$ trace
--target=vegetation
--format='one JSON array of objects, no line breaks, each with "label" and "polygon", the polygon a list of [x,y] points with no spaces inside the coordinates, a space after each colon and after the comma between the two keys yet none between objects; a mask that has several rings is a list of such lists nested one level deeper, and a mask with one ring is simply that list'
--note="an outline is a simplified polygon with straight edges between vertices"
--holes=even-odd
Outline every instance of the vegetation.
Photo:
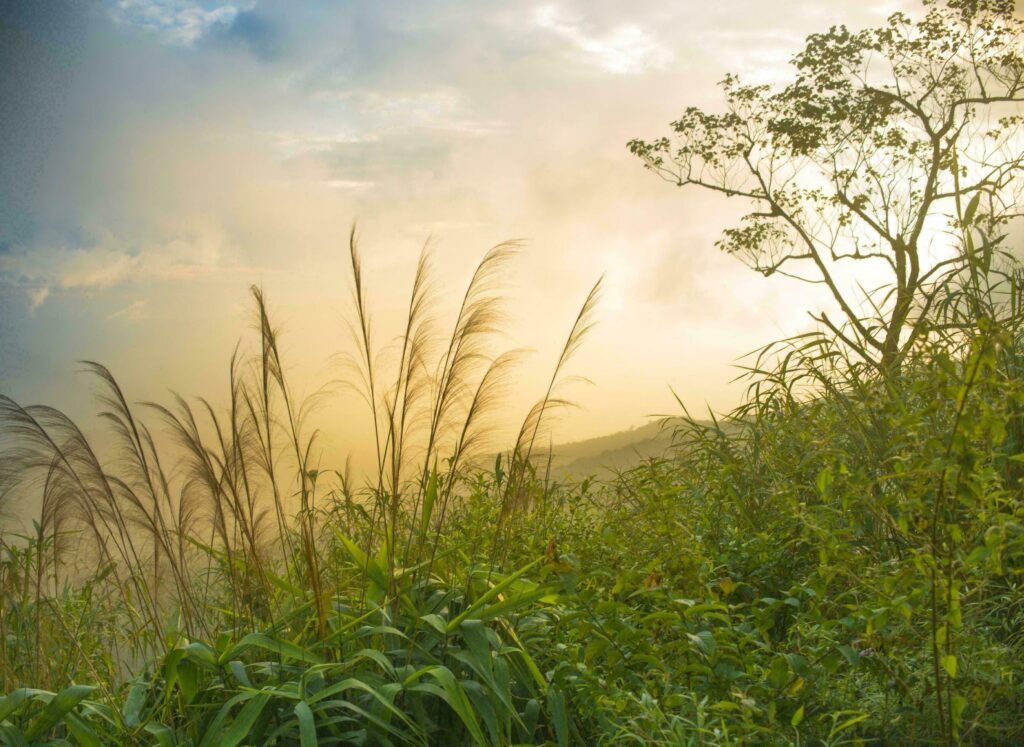
[{"label": "vegetation", "polygon": [[[630,147],[654,173],[679,186],[692,185],[749,201],[752,207],[738,227],[726,230],[719,246],[765,275],[783,274],[826,286],[842,316],[841,324],[821,313],[814,317],[830,334],[842,340],[863,359],[885,369],[898,364],[932,328],[930,312],[943,297],[946,282],[963,272],[975,251],[989,257],[1000,248],[1006,224],[1019,215],[1022,121],[1013,105],[1024,101],[1024,22],[1014,17],[1013,0],[952,0],[945,6],[934,5],[917,24],[902,13],[892,15],[886,27],[854,33],[841,26],[810,37],[804,50],[793,59],[797,77],[781,90],[743,84],[731,74],[722,82],[728,110],[721,115],[690,108],[672,125],[674,138],[630,142]],[[974,230],[981,241],[951,243],[940,236],[945,227]],[[874,284],[867,293],[849,281],[865,279],[864,265],[870,265]]]},{"label": "vegetation", "polygon": [[[755,124],[772,163],[820,163],[825,150],[861,149],[864,158],[896,168],[873,192],[859,181],[875,167],[857,166],[852,174],[780,197],[765,188],[744,196],[778,203],[724,241],[758,256],[780,246],[779,219],[796,231],[810,206],[854,251],[871,209],[889,210],[891,242],[872,245],[896,274],[864,315],[843,293],[847,321],[764,348],[746,371],[747,397],[733,413],[701,422],[687,415],[667,421],[676,450],[603,480],[557,481],[541,446],[552,414],[565,404],[570,360],[591,325],[600,285],[587,295],[540,397],[493,466],[479,467],[487,425],[517,355],[492,350],[501,319],[497,282],[515,247],[500,245],[482,258],[447,332],[437,325],[427,253],[418,265],[401,336],[383,351],[377,344],[354,233],[350,242],[355,351],[349,367],[372,416],[376,463],[362,487],[339,465],[321,466],[308,404],[295,400],[263,292],[253,289],[257,323],[254,350],[232,357],[225,408],[202,401],[134,406],[104,366],[87,364],[102,386],[103,418],[117,447],[107,457],[59,410],[0,399],[0,500],[37,500],[39,514],[28,536],[0,535],[0,741],[6,744],[312,745],[317,744],[1010,744],[1024,741],[1024,273],[1004,245],[1018,160],[989,180],[962,165],[972,143],[957,124],[922,151],[902,110],[924,94],[975,123],[975,96],[959,89],[966,59],[1005,86],[1023,77],[1017,25],[1008,4],[980,1],[935,8],[915,27],[899,15],[881,32],[816,36],[797,62],[807,77],[778,95],[727,83],[727,103],[762,107],[756,116],[690,114],[683,138],[699,138],[706,170],[739,155],[725,129]],[[848,65],[871,49],[897,67],[903,99],[852,84]],[[918,220],[952,248],[926,273]],[[632,144],[657,169],[694,151]],[[812,120],[807,105],[829,114],[797,153],[793,135]],[[814,238],[796,253],[816,252],[830,278],[839,259]],[[947,225],[934,231],[936,205],[959,179]],[[935,173],[918,183],[909,174],[924,163]]]}]

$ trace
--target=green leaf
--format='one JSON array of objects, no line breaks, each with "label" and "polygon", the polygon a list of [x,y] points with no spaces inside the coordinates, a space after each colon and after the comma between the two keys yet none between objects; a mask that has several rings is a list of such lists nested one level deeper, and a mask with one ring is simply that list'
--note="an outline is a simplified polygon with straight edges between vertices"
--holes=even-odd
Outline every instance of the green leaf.
[{"label": "green leaf", "polygon": [[98,736],[93,728],[83,719],[73,712],[64,715],[63,721],[68,731],[75,739],[81,747],[103,747],[104,741]]},{"label": "green leaf", "polygon": [[465,610],[449,622],[447,626],[447,632],[454,632],[462,621],[468,618],[515,583],[519,578],[542,562],[545,558],[541,557],[529,563],[507,577],[501,582],[490,589]]},{"label": "green leaf", "polygon": [[29,743],[25,738],[23,733],[15,727],[0,723],[0,741],[9,747],[31,747]]},{"label": "green leaf", "polygon": [[547,697],[548,705],[551,715],[557,741],[559,747],[568,747],[569,743],[569,724],[567,710],[564,696],[556,687],[550,686],[547,692]]},{"label": "green leaf", "polygon": [[789,666],[785,658],[781,656],[777,656],[773,660],[768,672],[767,680],[774,688],[781,688],[785,686],[789,679]]},{"label": "green leaf", "polygon": [[982,195],[982,192],[978,190],[972,198],[965,211],[963,218],[963,223],[968,226],[973,220],[979,206]]},{"label": "green leaf", "polygon": [[145,725],[145,731],[155,738],[159,747],[174,747],[177,743],[173,732],[168,726],[158,723],[152,722]]},{"label": "green leaf", "polygon": [[951,711],[954,723],[958,727],[962,721],[962,716],[967,704],[966,698],[958,695],[954,695],[951,700]]},{"label": "green leaf", "polygon": [[863,721],[868,718],[868,714],[861,713],[855,715],[836,725],[830,730],[829,736],[834,737],[842,732]]},{"label": "green leaf", "polygon": [[20,688],[13,691],[8,695],[0,699],[0,722],[5,720],[23,706],[28,700],[30,692],[27,688]]},{"label": "green leaf", "polygon": [[531,589],[527,589],[515,595],[510,595],[505,599],[483,609],[475,616],[479,620],[487,620],[504,616],[509,613],[530,605],[548,596],[551,590],[551,586],[539,586]]},{"label": "green leaf", "polygon": [[279,655],[283,658],[288,658],[308,663],[317,664],[323,663],[322,657],[315,653],[289,642],[260,633],[250,633],[244,637],[221,655],[218,660],[222,666],[235,659],[250,648],[259,648]]},{"label": "green leaf", "polygon": [[221,707],[211,722],[205,726],[205,734],[198,747],[221,747],[223,740],[222,728],[224,723],[230,715],[232,709],[239,704],[250,700],[258,693],[247,691],[235,695],[223,703]]},{"label": "green leaf", "polygon": [[851,666],[858,666],[860,663],[860,658],[857,652],[849,645],[838,645],[838,649]]},{"label": "green leaf", "polygon": [[25,732],[25,736],[30,740],[38,739],[49,733],[61,720],[66,714],[70,712],[85,698],[96,689],[92,686],[80,685],[74,685],[63,690],[51,698],[39,716],[33,721]]},{"label": "green leaf", "polygon": [[294,711],[299,724],[300,740],[300,747],[316,747],[318,743],[313,713],[308,703],[303,700],[296,704]]},{"label": "green leaf", "polygon": [[791,718],[790,723],[794,728],[799,726],[803,719],[805,710],[802,704],[796,711]]},{"label": "green leaf", "polygon": [[940,662],[943,668],[951,679],[956,677],[957,667],[957,659],[955,655],[948,655],[942,656]]},{"label": "green leaf", "polygon": [[253,695],[239,713],[229,729],[217,743],[219,747],[236,747],[249,737],[253,726],[270,698],[266,693],[259,692]]},{"label": "green leaf", "polygon": [[140,679],[135,682],[130,689],[122,710],[125,725],[129,728],[133,728],[139,725],[141,710],[145,703],[148,693],[148,687],[146,682]]},{"label": "green leaf", "polygon": [[425,676],[433,678],[441,686],[438,694],[452,709],[463,723],[476,743],[481,745],[488,744],[473,706],[463,687],[447,667],[440,665],[434,665],[420,670],[405,680],[407,685]]},{"label": "green leaf", "polygon": [[434,504],[435,504],[438,492],[438,477],[436,465],[430,473],[423,501],[422,514],[420,520],[420,534],[425,536],[429,528],[431,518]]},{"label": "green leaf", "polygon": [[387,590],[388,586],[387,575],[384,569],[376,560],[372,559],[354,542],[340,532],[336,530],[335,533],[338,538],[356,563],[359,568],[365,569],[371,581],[377,585],[381,590]]},{"label": "green leaf", "polygon": [[717,643],[711,631],[705,630],[700,631],[696,634],[688,634],[689,638],[705,656],[712,657],[717,649]]}]

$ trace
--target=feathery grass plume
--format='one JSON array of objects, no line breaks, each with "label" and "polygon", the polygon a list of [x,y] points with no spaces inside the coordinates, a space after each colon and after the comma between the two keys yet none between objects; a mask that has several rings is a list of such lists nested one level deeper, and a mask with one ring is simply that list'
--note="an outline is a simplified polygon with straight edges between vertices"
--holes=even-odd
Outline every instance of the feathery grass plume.
[{"label": "feathery grass plume", "polygon": [[[384,540],[387,553],[388,577],[393,584],[395,569],[398,565],[397,552],[399,514],[403,497],[403,469],[408,459],[409,445],[406,440],[415,424],[416,410],[429,390],[425,357],[430,342],[431,328],[429,313],[431,302],[429,282],[429,244],[422,249],[412,286],[404,329],[401,339],[395,381],[390,390],[390,399],[386,394],[383,409],[387,419],[383,452],[389,463],[388,483],[378,482],[377,493],[385,499],[384,513]],[[393,595],[395,590],[391,588],[388,593]]]},{"label": "feathery grass plume", "polygon": [[[285,437],[294,456],[300,503],[299,508],[300,524],[299,529],[300,555],[296,556],[290,537],[285,528],[282,535],[287,541],[288,557],[303,567],[314,598],[320,632],[326,635],[326,610],[320,578],[319,556],[315,544],[315,531],[312,524],[314,487],[309,458],[318,434],[315,430],[307,438],[303,434],[304,422],[317,397],[316,393],[302,403],[296,404],[287,384],[277,339],[277,333],[270,322],[266,301],[262,290],[253,285],[251,291],[257,305],[260,323],[262,355],[261,359],[262,403],[265,408],[270,408],[268,372],[283,403],[286,422]],[[268,476],[272,483],[276,506],[281,508],[280,494],[274,473],[271,446],[271,419],[264,409],[264,431],[268,453]]]},{"label": "feathery grass plume", "polygon": [[[432,519],[434,527],[429,560],[424,570],[426,577],[430,576],[440,545],[455,487],[460,482],[462,465],[477,449],[486,434],[480,423],[500,400],[507,386],[507,377],[523,353],[519,350],[512,350],[501,354],[491,361],[478,382],[468,406],[450,461],[446,477],[442,484],[439,497],[439,506],[435,505],[429,515],[425,512],[419,524],[424,528],[419,540],[419,550],[414,558],[421,559]],[[425,485],[429,485],[430,473],[425,476]]]},{"label": "feathery grass plume", "polygon": [[145,573],[147,568],[131,530],[131,520],[125,498],[134,506],[138,501],[137,497],[125,494],[121,487],[107,475],[88,441],[73,421],[56,409],[40,405],[22,407],[9,398],[0,395],[0,426],[3,430],[4,447],[0,461],[0,495],[21,488],[29,491],[44,478],[47,489],[57,491],[68,503],[67,508],[92,535],[102,563],[110,565],[120,588],[133,590],[138,607],[130,607],[130,611],[139,616],[142,626],[155,634],[152,641],[140,637],[136,642],[143,650],[159,638],[162,630],[159,608]]},{"label": "feathery grass plume", "polygon": [[[381,434],[381,418],[376,373],[373,332],[358,245],[357,227],[354,223],[349,234],[349,256],[353,282],[352,293],[356,323],[356,327],[350,329],[359,353],[358,361],[353,366],[364,386],[355,388],[365,400],[370,411],[376,457],[377,482],[373,492],[372,512],[369,520],[370,535],[367,540],[372,542],[372,534],[375,529],[384,498],[382,494],[386,456]],[[366,552],[367,561],[362,569],[363,578],[367,577],[370,552]]]},{"label": "feathery grass plume", "polygon": [[528,498],[525,493],[526,479],[533,468],[531,460],[536,441],[546,423],[546,418],[552,411],[571,405],[571,401],[559,396],[557,391],[569,381],[580,377],[567,377],[564,372],[566,366],[594,325],[593,314],[599,299],[603,278],[599,278],[590,290],[574,322],[558,358],[544,395],[531,407],[522,423],[510,458],[509,473],[502,496],[499,523],[499,529],[504,526],[513,511],[519,508],[525,508]]},{"label": "feathery grass plume", "polygon": [[260,462],[265,472],[272,493],[281,546],[287,557],[294,557],[294,549],[287,526],[286,513],[276,471],[275,441],[274,434],[277,424],[273,414],[273,383],[281,381],[280,360],[277,354],[276,333],[271,324],[262,290],[253,285],[250,290],[256,306],[258,327],[260,335],[260,356],[255,365],[258,384],[255,399],[247,396],[246,400],[251,416],[261,426],[256,431],[261,449]]},{"label": "feathery grass plume", "polygon": [[[415,526],[433,466],[435,467],[446,436],[450,431],[454,440],[442,510],[457,479],[459,465],[466,451],[474,444],[477,426],[490,403],[502,375],[516,355],[506,353],[491,361],[487,355],[487,342],[499,331],[503,315],[500,308],[501,297],[497,289],[502,270],[518,250],[519,242],[504,242],[488,251],[475,269],[463,295],[452,329],[435,371],[425,443],[415,502],[411,510],[410,523]],[[406,549],[407,557],[412,545],[412,536],[410,532]]]},{"label": "feathery grass plume", "polygon": [[[233,604],[255,596],[252,577],[264,593],[267,587],[257,535],[256,519],[249,504],[241,498],[233,465],[233,445],[226,442],[226,436],[216,415],[206,406],[221,453],[206,443],[192,407],[179,395],[175,395],[177,413],[155,402],[147,405],[162,416],[170,431],[173,440],[182,450],[180,461],[182,503],[189,502],[204,508],[212,536],[204,545],[209,548],[220,547],[226,559],[225,565]],[[188,525],[179,525],[184,541],[193,536]],[[247,607],[246,612],[251,616],[251,607]]]},{"label": "feathery grass plume", "polygon": [[96,362],[84,361],[87,370],[99,378],[104,387],[99,400],[106,408],[99,416],[111,424],[120,446],[118,460],[123,477],[109,477],[118,488],[124,503],[133,509],[133,520],[152,537],[153,595],[159,605],[161,598],[159,584],[163,557],[172,574],[175,600],[181,605],[188,626],[196,611],[179,542],[175,536],[187,531],[187,527],[175,522],[190,514],[186,501],[176,500],[172,494],[151,434],[144,424],[135,417],[120,386],[107,368]]}]

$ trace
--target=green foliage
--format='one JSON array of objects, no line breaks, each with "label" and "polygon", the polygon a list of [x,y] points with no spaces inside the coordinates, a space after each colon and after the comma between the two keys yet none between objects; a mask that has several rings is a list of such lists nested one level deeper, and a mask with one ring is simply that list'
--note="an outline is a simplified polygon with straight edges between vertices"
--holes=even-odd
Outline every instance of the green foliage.
[{"label": "green foliage", "polygon": [[[793,77],[785,86],[750,85],[729,74],[722,83],[725,111],[719,114],[690,107],[671,125],[673,134],[650,141],[632,140],[628,147],[651,170],[673,185],[696,187],[745,201],[750,207],[738,226],[725,230],[717,246],[766,276],[780,274],[821,285],[829,291],[837,320],[824,311],[813,318],[862,360],[884,370],[898,364],[920,339],[932,332],[933,313],[946,296],[946,283],[980,258],[987,272],[993,256],[1003,254],[1007,223],[1016,218],[1023,163],[1020,146],[1024,92],[1024,24],[1007,0],[955,1],[928,4],[925,16],[915,23],[904,13],[894,13],[885,26],[856,32],[841,25],[811,36],[792,61]],[[950,245],[943,233],[976,230],[977,252],[970,241]]]},{"label": "green foliage", "polygon": [[[1024,734],[1024,281],[1012,257],[995,262],[995,191],[960,187],[954,211],[956,260],[940,282],[896,277],[896,293],[925,293],[914,317],[897,297],[890,327],[852,315],[856,341],[835,326],[767,346],[748,368],[747,398],[722,419],[671,418],[675,451],[602,481],[555,482],[533,451],[553,411],[563,404],[567,364],[590,326],[599,284],[586,296],[541,397],[527,413],[511,449],[484,469],[472,456],[513,355],[488,349],[500,319],[493,284],[512,247],[488,252],[469,283],[449,335],[441,336],[433,317],[428,253],[420,260],[392,366],[376,347],[354,232],[351,238],[356,376],[371,411],[376,461],[364,486],[312,460],[316,436],[306,429],[307,406],[291,394],[265,297],[253,289],[259,329],[255,351],[232,358],[228,406],[150,405],[175,443],[166,449],[104,366],[87,364],[102,384],[103,415],[120,449],[104,460],[76,424],[55,409],[0,400],[0,497],[29,496],[42,507],[30,534],[0,534],[0,710],[0,743],[101,745],[569,745],[1022,743]],[[857,131],[861,146],[909,173],[921,165],[919,147],[902,139],[898,98],[853,79],[850,66],[872,50],[912,78],[950,61],[948,75],[925,87],[947,118],[968,107],[961,67],[963,52],[988,34],[992,42],[973,63],[1017,98],[1022,70],[1007,2],[955,2],[914,26],[898,15],[887,29],[854,35],[841,28],[813,38],[796,61],[803,77],[779,95],[727,82],[730,104],[753,115],[686,113],[676,157],[715,170],[752,152],[736,139],[750,123],[767,129],[755,146],[811,159]],[[759,251],[786,245],[771,212],[726,235],[730,247]],[[876,193],[842,193],[831,203],[839,230],[867,215]],[[745,195],[791,211],[821,194],[770,195],[764,190]],[[633,145],[655,168],[665,167],[668,144]],[[959,179],[958,157],[949,156],[925,182]],[[907,197],[921,216],[933,207],[911,180]],[[918,249],[891,241],[897,267]],[[893,329],[899,355],[885,346]]]},{"label": "green foliage", "polygon": [[[151,744],[625,744],[1011,742],[1024,740],[1024,505],[1021,500],[1024,325],[1016,290],[979,277],[963,286],[956,331],[915,348],[896,374],[881,378],[820,340],[790,343],[790,353],[753,367],[747,404],[722,420],[675,419],[676,455],[648,461],[605,482],[556,483],[542,477],[531,463],[498,457],[492,470],[431,468],[403,487],[406,497],[388,521],[380,484],[354,494],[343,478],[318,501],[330,473],[306,474],[310,505],[286,515],[287,533],[278,545],[246,556],[244,542],[213,545],[190,533],[185,594],[157,599],[164,616],[155,624],[133,590],[153,587],[149,564],[58,576],[53,532],[4,539],[3,662],[8,694],[0,703],[0,738],[4,743]],[[49,690],[24,688],[25,682],[52,683]],[[205,600],[185,615],[185,600]]]}]

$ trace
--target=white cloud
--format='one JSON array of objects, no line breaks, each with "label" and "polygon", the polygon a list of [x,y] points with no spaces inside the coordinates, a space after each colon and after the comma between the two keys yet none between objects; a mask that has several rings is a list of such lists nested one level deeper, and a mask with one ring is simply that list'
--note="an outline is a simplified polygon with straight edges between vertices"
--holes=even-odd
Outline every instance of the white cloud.
[{"label": "white cloud", "polygon": [[578,21],[569,17],[553,4],[535,8],[533,19],[536,25],[560,36],[574,47],[575,53],[588,63],[608,72],[618,74],[635,74],[666,68],[674,59],[674,53],[645,30],[634,24],[619,25],[602,35],[589,35]]},{"label": "white cloud", "polygon": [[31,310],[35,310],[49,298],[52,289],[77,290],[92,290],[105,289],[131,282],[196,280],[221,275],[239,273],[249,275],[255,271],[254,267],[234,265],[225,260],[225,241],[216,231],[171,239],[138,247],[107,233],[102,234],[96,241],[86,246],[51,245],[35,246],[28,251],[18,251],[0,255],[0,276],[15,284],[26,287]]},{"label": "white cloud", "polygon": [[215,5],[209,8],[187,0],[116,0],[109,8],[110,16],[119,23],[133,26],[157,33],[164,42],[185,46],[193,44],[217,24],[230,24],[243,7],[232,5]]}]

